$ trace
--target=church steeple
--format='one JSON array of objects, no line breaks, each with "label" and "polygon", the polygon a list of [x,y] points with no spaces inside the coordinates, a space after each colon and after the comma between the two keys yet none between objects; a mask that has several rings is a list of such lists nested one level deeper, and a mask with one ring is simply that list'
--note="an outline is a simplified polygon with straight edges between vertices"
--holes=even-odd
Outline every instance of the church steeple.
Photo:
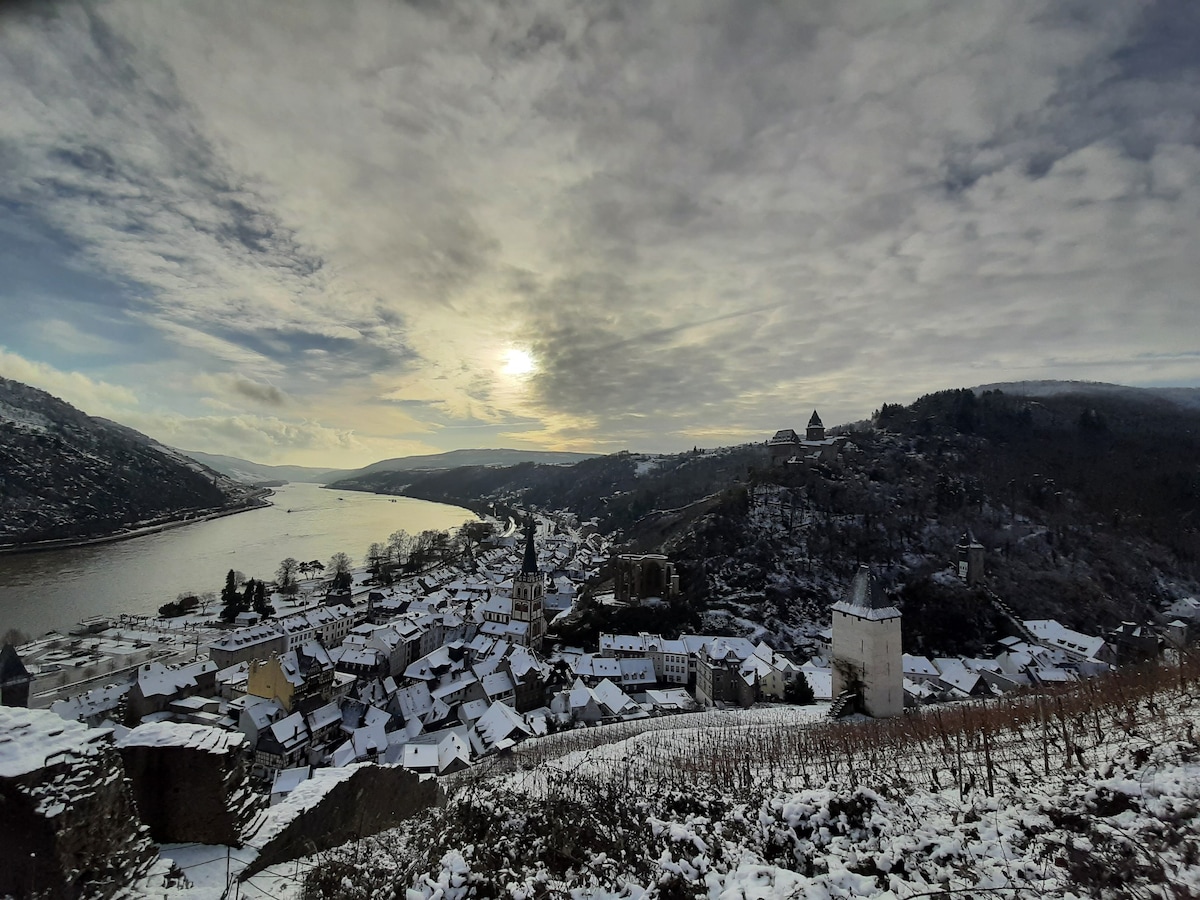
[{"label": "church steeple", "polygon": [[545,589],[545,578],[539,570],[534,538],[536,526],[531,516],[525,525],[526,541],[521,572],[513,578],[511,623],[518,624],[524,623],[525,627],[517,641],[535,649],[540,649],[547,627],[544,607]]},{"label": "church steeple", "polygon": [[521,572],[522,575],[532,575],[539,573],[537,556],[534,541],[534,536],[536,528],[534,520],[531,516],[527,521],[525,527],[526,541]]},{"label": "church steeple", "polygon": [[817,411],[815,409],[809,421],[806,431],[806,440],[811,441],[824,441],[826,438],[825,429]]}]

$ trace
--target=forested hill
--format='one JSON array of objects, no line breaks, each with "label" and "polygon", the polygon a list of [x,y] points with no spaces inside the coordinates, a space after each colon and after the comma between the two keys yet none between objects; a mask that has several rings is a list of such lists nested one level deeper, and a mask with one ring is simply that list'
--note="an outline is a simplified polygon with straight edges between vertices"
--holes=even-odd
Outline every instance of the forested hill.
[{"label": "forested hill", "polygon": [[[1174,598],[1200,592],[1200,412],[1133,389],[1117,395],[1074,393],[1035,397],[963,389],[930,394],[909,405],[884,404],[870,422],[855,426],[837,463],[770,468],[763,444],[666,456],[614,455],[566,467],[529,466],[381,476],[373,489],[478,506],[492,502],[571,510],[640,551],[665,550],[679,563],[687,608],[678,612],[690,627],[768,634],[783,645],[802,644],[828,621],[828,606],[841,594],[860,561],[875,566],[904,604],[907,648],[929,653],[980,652],[1005,629],[981,588],[970,590],[949,575],[956,544],[967,530],[987,548],[988,585],[1022,617],[1053,616],[1074,627],[1096,630],[1126,619],[1154,618]],[[799,410],[779,426],[804,424]]]},{"label": "forested hill", "polygon": [[509,467],[471,466],[436,472],[380,472],[330,485],[336,488],[402,494],[423,499],[477,506],[496,503],[512,506],[570,510],[584,521],[593,520],[607,534],[628,529],[649,513],[683,507],[746,479],[749,472],[765,463],[767,457],[763,446],[745,446],[672,455],[617,454],[587,459],[570,466],[527,463]]},{"label": "forested hill", "polygon": [[0,546],[107,536],[128,529],[253,503],[253,491],[152,441],[149,437],[119,424],[90,416],[44,391],[0,377]]}]

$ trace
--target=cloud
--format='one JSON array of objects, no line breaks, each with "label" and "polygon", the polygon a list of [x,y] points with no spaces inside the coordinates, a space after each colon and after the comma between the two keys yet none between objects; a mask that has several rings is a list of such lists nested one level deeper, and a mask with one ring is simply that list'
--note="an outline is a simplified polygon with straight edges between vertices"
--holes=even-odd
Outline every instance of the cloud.
[{"label": "cloud", "polygon": [[[53,15],[10,15],[0,36],[0,78],[11,88],[0,133],[0,226],[29,236],[60,272],[81,271],[106,288],[90,301],[141,334],[123,344],[138,363],[152,342],[182,409],[202,400],[279,410],[289,397],[337,433],[382,434],[382,417],[399,440],[453,444],[472,426],[558,446],[666,449],[772,431],[817,405],[828,423],[862,418],[881,403],[944,387],[1030,377],[1200,381],[1194,356],[1200,313],[1192,288],[1200,274],[1200,66],[1189,49],[1200,34],[1200,18],[1186,2],[1019,0],[1007,5],[885,2],[592,4],[459,2],[427,6],[368,0],[342,5],[155,4],[115,1],[101,6],[60,4]],[[23,325],[22,356],[54,360],[67,332]],[[282,454],[284,439],[313,451],[308,432],[265,427],[269,438],[244,436],[248,444]],[[539,367],[525,379],[503,373],[509,348],[529,348]],[[87,304],[85,282],[59,275],[54,295]],[[61,298],[52,318],[74,323]]]},{"label": "cloud", "polygon": [[214,394],[213,405],[221,406],[232,403],[241,404],[248,400],[257,406],[281,408],[291,404],[293,400],[289,395],[274,385],[256,381],[241,375],[228,373],[219,375],[203,375],[195,385]]},{"label": "cloud", "polygon": [[99,415],[119,419],[138,406],[138,398],[132,390],[124,387],[95,380],[79,372],[62,371],[44,363],[27,359],[0,346],[0,375],[44,390],[91,415]]}]

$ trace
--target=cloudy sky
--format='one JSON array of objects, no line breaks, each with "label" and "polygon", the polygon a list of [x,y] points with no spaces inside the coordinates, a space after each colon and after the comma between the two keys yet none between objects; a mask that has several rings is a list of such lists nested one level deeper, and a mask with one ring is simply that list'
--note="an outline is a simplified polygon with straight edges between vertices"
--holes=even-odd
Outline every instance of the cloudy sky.
[{"label": "cloudy sky", "polygon": [[828,425],[865,418],[884,401],[908,401],[930,390],[1008,380],[1069,378],[1147,385],[1200,385],[1200,4],[1189,0],[947,0],[656,2],[302,2],[117,0],[97,3],[8,5],[0,15],[0,371],[177,446],[271,462],[343,465],[462,447],[669,450],[761,440],[779,427],[800,427],[817,407]]}]

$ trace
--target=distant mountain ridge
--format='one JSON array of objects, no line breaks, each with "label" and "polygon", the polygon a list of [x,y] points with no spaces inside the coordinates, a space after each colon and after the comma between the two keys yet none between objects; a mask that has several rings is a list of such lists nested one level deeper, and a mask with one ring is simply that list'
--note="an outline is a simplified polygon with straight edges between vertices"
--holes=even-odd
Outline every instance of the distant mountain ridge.
[{"label": "distant mountain ridge", "polygon": [[531,463],[546,465],[570,465],[595,457],[599,454],[511,449],[462,449],[442,453],[394,458],[379,461],[359,469],[345,470],[312,467],[262,464],[238,458],[193,451],[179,451],[225,475],[247,483],[259,483],[273,481],[305,481],[337,486],[341,488],[360,487],[359,481],[382,473],[439,471],[471,466],[484,467],[500,467]]},{"label": "distant mountain ridge", "polygon": [[254,491],[126,426],[87,414],[48,393],[16,381],[0,378],[0,546],[22,546],[40,542],[86,540],[115,535],[129,530],[262,504]]},{"label": "distant mountain ridge", "polygon": [[1170,402],[1185,409],[1200,409],[1200,387],[1156,387],[1142,388],[1102,382],[1047,380],[1003,382],[978,386],[972,389],[977,394],[987,390],[1000,390],[1006,393],[1032,397],[1055,396],[1070,394],[1094,394],[1144,400],[1148,397],[1156,397]]},{"label": "distant mountain ridge", "polygon": [[179,450],[178,452],[212,469],[238,481],[249,484],[278,481],[289,481],[319,483],[324,484],[348,474],[349,470],[291,465],[269,465],[229,456],[190,450]]}]

